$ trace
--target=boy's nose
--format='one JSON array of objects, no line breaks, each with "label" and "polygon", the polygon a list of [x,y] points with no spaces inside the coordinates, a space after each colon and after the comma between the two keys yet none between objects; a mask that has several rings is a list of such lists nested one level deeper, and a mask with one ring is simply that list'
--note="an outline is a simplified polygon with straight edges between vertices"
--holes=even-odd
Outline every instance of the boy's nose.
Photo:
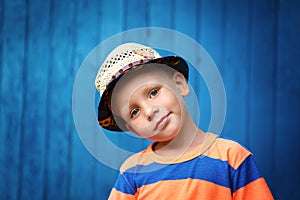
[{"label": "boy's nose", "polygon": [[152,120],[157,112],[159,112],[159,107],[157,106],[149,106],[146,110],[146,116],[148,121],[152,121]]}]

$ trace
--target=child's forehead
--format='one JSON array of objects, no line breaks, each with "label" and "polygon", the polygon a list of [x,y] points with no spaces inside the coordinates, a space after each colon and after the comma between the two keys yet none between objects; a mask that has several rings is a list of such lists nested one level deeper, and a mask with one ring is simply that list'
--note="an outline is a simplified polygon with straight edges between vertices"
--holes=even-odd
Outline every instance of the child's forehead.
[{"label": "child's forehead", "polygon": [[[140,69],[137,69],[133,70],[129,73],[124,75],[119,79],[114,88],[112,93],[112,100],[120,99],[121,98],[125,99],[129,99],[139,93],[144,93],[142,92],[148,91],[156,87],[160,87],[164,86],[169,88],[172,87],[172,81],[171,76],[168,71],[163,70],[152,67],[147,66]],[[168,68],[170,67],[166,67],[164,68]]]}]

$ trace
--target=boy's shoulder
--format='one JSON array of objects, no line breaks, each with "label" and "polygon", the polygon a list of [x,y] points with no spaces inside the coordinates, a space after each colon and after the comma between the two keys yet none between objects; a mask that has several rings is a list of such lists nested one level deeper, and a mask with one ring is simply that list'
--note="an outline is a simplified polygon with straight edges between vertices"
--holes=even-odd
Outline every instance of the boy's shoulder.
[{"label": "boy's shoulder", "polygon": [[143,150],[132,155],[124,161],[120,168],[120,173],[122,173],[131,169],[139,165],[146,165],[152,162],[150,158],[149,157],[149,148],[151,148],[152,144],[149,147]]},{"label": "boy's shoulder", "polygon": [[241,144],[239,142],[229,138],[218,137],[216,140],[216,142],[219,148],[222,148],[232,152],[243,152],[245,151],[250,153],[248,149],[246,148]]},{"label": "boy's shoulder", "polygon": [[238,168],[243,161],[249,156],[253,154],[243,146],[234,140],[223,138],[218,137],[212,147],[209,151],[205,152],[205,156],[206,156],[224,161],[227,161],[234,169]]}]

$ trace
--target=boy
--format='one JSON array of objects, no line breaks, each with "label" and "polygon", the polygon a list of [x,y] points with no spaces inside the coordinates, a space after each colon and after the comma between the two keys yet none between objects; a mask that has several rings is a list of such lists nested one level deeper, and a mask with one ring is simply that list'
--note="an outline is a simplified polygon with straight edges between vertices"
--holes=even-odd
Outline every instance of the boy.
[{"label": "boy", "polygon": [[109,199],[224,199],[273,199],[266,183],[259,173],[251,153],[240,145],[232,141],[219,138],[215,134],[206,133],[197,127],[188,112],[183,98],[189,94],[188,77],[188,64],[181,58],[176,56],[162,57],[153,49],[139,44],[127,43],[119,46],[111,52],[97,74],[95,84],[101,95],[98,111],[98,122],[104,128],[114,131],[130,131],[139,136],[154,141],[148,148],[127,159],[121,167],[119,176],[111,193]]}]

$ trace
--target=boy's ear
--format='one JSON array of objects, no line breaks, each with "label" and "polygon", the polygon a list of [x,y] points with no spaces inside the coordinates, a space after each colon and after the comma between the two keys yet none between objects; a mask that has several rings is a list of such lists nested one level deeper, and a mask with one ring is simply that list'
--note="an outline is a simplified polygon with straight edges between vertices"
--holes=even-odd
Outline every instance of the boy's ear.
[{"label": "boy's ear", "polygon": [[184,76],[184,75],[179,72],[175,72],[173,75],[173,79],[177,88],[178,88],[182,95],[183,96],[187,96],[189,93],[189,86]]}]

